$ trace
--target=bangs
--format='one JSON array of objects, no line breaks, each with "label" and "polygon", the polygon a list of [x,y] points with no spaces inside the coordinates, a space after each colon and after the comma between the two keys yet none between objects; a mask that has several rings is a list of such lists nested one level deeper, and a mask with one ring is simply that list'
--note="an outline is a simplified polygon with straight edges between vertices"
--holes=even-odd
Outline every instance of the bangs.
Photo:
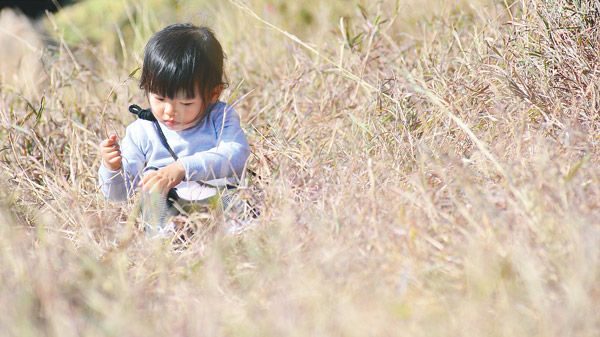
[{"label": "bangs", "polygon": [[146,76],[143,90],[173,99],[179,95],[183,94],[188,98],[192,98],[196,96],[196,85],[198,79],[202,77],[197,74],[199,69],[195,67],[197,55],[194,55],[196,51],[187,49],[182,53],[172,50],[165,50],[162,52],[154,52],[145,59],[144,72]]},{"label": "bangs", "polygon": [[183,84],[187,81],[176,74],[166,74],[156,74],[155,78],[150,78],[150,84],[146,90],[148,92],[172,99],[179,98],[192,98],[196,97],[196,89],[193,81],[186,85]]},{"label": "bangs", "polygon": [[220,45],[211,30],[205,27],[198,27],[188,24],[176,24],[168,27],[151,37],[145,49],[143,66],[140,84],[140,88],[145,91],[173,99],[183,94],[186,98],[193,98],[199,93],[203,101],[207,99],[212,89],[219,85],[223,85],[223,66],[224,54]]}]

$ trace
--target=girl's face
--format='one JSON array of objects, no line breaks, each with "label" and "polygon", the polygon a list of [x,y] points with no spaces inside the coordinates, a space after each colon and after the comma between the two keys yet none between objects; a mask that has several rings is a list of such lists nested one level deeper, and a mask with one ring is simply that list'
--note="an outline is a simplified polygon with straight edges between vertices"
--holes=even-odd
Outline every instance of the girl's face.
[{"label": "girl's face", "polygon": [[203,116],[206,106],[210,103],[215,103],[219,98],[222,88],[221,85],[212,91],[209,102],[203,102],[199,92],[197,89],[195,96],[191,98],[185,96],[185,94],[181,94],[172,99],[162,95],[154,93],[148,93],[148,98],[152,112],[156,119],[164,124],[168,129],[178,131],[187,129],[197,124]]}]

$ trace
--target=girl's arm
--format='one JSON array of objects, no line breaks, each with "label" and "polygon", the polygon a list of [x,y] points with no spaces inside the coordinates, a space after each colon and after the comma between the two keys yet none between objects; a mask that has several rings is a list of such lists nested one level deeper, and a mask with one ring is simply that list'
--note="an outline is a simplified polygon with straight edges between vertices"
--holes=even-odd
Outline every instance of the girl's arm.
[{"label": "girl's arm", "polygon": [[249,144],[241,128],[239,115],[235,112],[231,106],[225,104],[225,107],[213,110],[214,115],[210,116],[218,142],[217,146],[205,151],[199,152],[189,156],[178,158],[185,170],[185,180],[209,180],[223,178],[239,178],[243,173],[247,159],[250,153]]},{"label": "girl's arm", "polygon": [[121,169],[111,170],[105,166],[103,159],[99,169],[99,182],[102,192],[106,198],[113,202],[126,201],[133,193],[133,191],[139,180],[139,176],[142,171],[144,164],[144,155],[134,139],[134,135],[143,135],[143,132],[137,132],[133,131],[133,124],[127,128],[125,137],[122,141],[121,147]]}]

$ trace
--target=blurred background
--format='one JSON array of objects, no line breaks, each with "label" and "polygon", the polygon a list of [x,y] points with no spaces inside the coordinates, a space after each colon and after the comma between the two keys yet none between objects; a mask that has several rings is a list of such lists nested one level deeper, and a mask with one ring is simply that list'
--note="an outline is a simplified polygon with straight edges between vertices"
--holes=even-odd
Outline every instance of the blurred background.
[{"label": "blurred background", "polygon": [[[252,0],[82,0],[69,2],[3,1],[0,21],[0,336],[20,336],[600,336],[600,117],[600,3],[596,1],[443,0],[319,1]],[[226,235],[227,224],[217,215],[204,215],[212,225],[201,227],[186,247],[150,240],[135,226],[134,203],[110,204],[97,190],[98,144],[110,131],[121,135],[134,118],[126,109],[130,103],[144,105],[145,97],[137,85],[143,47],[153,33],[176,20],[212,26],[227,53],[226,70],[230,85],[221,98],[235,106],[253,151],[248,165],[261,177],[251,181],[261,213],[259,225],[239,235]]]}]

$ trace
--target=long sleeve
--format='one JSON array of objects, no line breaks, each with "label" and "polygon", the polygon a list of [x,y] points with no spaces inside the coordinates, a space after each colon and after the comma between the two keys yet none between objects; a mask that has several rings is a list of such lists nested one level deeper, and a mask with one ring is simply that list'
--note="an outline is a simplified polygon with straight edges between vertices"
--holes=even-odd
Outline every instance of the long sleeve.
[{"label": "long sleeve", "polygon": [[98,174],[99,174],[99,184],[102,192],[104,196],[111,201],[125,201],[127,198],[127,184],[126,180],[123,175],[123,170],[112,171],[105,167],[104,162],[100,166]]},{"label": "long sleeve", "polygon": [[[216,179],[226,178],[229,182],[235,182],[241,177],[250,152],[248,142],[241,128],[239,115],[229,106],[222,102],[217,102],[207,116],[195,126],[185,130],[177,131],[168,129],[165,125],[159,122],[160,127],[169,145],[182,163],[186,170],[185,180],[191,181],[196,180],[208,181]],[[128,199],[133,193],[139,182],[144,170],[150,167],[159,169],[173,163],[174,159],[161,140],[153,122],[139,119],[127,127],[125,136],[121,142],[122,168],[118,171],[110,171],[102,164],[99,169],[99,181],[102,193],[111,201],[123,201]]]},{"label": "long sleeve", "polygon": [[103,161],[99,169],[99,182],[102,192],[106,198],[113,202],[126,201],[132,195],[135,187],[139,181],[140,174],[144,166],[144,156],[138,145],[143,137],[144,133],[139,131],[139,126],[132,124],[126,129],[126,134],[121,143],[122,168],[116,171],[112,171],[105,167]]}]

